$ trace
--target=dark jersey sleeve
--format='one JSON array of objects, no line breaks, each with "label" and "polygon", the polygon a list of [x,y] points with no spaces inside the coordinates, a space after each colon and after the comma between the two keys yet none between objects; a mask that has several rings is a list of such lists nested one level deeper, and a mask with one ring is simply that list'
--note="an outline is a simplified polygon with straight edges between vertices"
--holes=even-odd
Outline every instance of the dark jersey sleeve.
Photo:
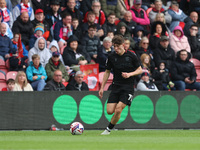
[{"label": "dark jersey sleeve", "polygon": [[109,55],[106,61],[105,67],[107,70],[111,70],[112,69],[112,65],[110,56]]},{"label": "dark jersey sleeve", "polygon": [[132,61],[134,62],[132,62],[134,66],[135,70],[136,69],[141,66],[141,63],[138,57],[137,56],[134,52],[130,51],[131,57],[132,55]]}]

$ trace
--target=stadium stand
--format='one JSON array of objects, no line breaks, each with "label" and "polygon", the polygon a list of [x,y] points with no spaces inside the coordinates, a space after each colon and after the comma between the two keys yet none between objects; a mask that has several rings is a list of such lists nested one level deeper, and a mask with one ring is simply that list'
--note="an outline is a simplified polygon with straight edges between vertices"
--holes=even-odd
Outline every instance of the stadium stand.
[{"label": "stadium stand", "polygon": [[6,80],[10,79],[10,78],[15,80],[17,73],[17,71],[10,71],[8,72],[7,72],[6,76]]},{"label": "stadium stand", "polygon": [[[113,78],[113,74],[110,74],[110,75],[106,84],[104,88],[104,91],[107,91],[109,87],[112,83]],[[99,79],[100,87],[101,87],[103,79],[104,72],[100,72],[99,75]]]}]

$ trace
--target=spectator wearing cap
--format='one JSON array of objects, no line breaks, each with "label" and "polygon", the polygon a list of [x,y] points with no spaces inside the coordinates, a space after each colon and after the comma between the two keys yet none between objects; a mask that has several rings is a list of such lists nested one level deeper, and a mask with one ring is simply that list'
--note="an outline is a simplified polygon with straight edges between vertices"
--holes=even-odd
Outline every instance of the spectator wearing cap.
[{"label": "spectator wearing cap", "polygon": [[66,9],[62,11],[64,12],[60,12],[62,13],[66,12],[70,14],[72,16],[72,20],[74,18],[77,18],[78,19],[80,24],[82,24],[83,17],[80,11],[80,10],[75,7],[76,5],[76,0],[69,0],[67,1],[66,2]]},{"label": "spectator wearing cap", "polygon": [[0,26],[0,42],[1,40],[0,45],[0,57],[4,59],[5,60],[11,57],[10,53],[15,53],[16,51],[17,50],[13,48],[12,42],[10,38],[5,35],[6,33],[6,23],[1,23]]},{"label": "spectator wearing cap", "polygon": [[183,30],[181,26],[176,26],[174,29],[172,34],[170,34],[170,39],[169,37],[170,44],[172,48],[175,52],[175,54],[179,51],[183,49],[185,49],[190,53],[191,53],[191,49],[187,38],[184,34]]},{"label": "spectator wearing cap", "polygon": [[149,75],[150,77],[149,73],[145,72],[144,71],[141,75],[141,78],[137,85],[136,90],[139,91],[158,91],[158,89],[155,84],[151,81],[149,79]]},{"label": "spectator wearing cap", "polygon": [[21,3],[16,5],[13,9],[12,13],[13,15],[13,19],[14,21],[17,20],[18,16],[24,12],[28,12],[28,15],[31,21],[34,20],[34,12],[31,6],[30,5],[29,0],[21,0]]},{"label": "spectator wearing cap", "polygon": [[172,18],[170,14],[166,10],[162,8],[163,5],[162,0],[155,0],[154,3],[155,6],[149,13],[150,22],[153,23],[155,20],[157,13],[163,13],[165,17],[166,24],[170,24],[172,20]]},{"label": "spectator wearing cap", "polygon": [[145,26],[145,30],[147,27],[150,23],[150,22],[149,18],[148,18],[146,13],[144,9],[141,8],[142,2],[142,0],[134,0],[134,3],[130,10],[130,11],[132,14],[132,20],[138,24],[141,25]]},{"label": "spectator wearing cap", "polygon": [[161,36],[161,38],[158,46],[155,50],[153,54],[154,58],[155,65],[158,69],[160,62],[164,62],[165,63],[165,67],[169,70],[170,70],[172,65],[175,60],[175,53],[174,51],[169,44],[169,38],[166,36]]},{"label": "spectator wearing cap", "polygon": [[12,14],[9,9],[7,9],[6,5],[6,1],[4,0],[0,0],[0,11],[2,15],[2,20],[8,24],[11,29],[13,24],[13,19]]},{"label": "spectator wearing cap", "polygon": [[172,1],[171,4],[170,8],[168,10],[169,16],[170,14],[172,18],[172,22],[171,22],[169,27],[170,31],[174,31],[172,30],[177,26],[182,26],[184,29],[185,24],[184,21],[187,17],[187,16],[180,8],[179,10],[179,5],[177,1]]},{"label": "spectator wearing cap", "polygon": [[52,58],[52,53],[55,52],[59,52],[60,54],[59,57],[62,63],[64,64],[63,58],[61,53],[60,52],[60,50],[58,44],[56,40],[54,40],[50,43],[49,48],[50,55]]},{"label": "spectator wearing cap", "polygon": [[45,67],[46,73],[47,71],[48,80],[52,80],[53,78],[54,73],[56,70],[60,70],[62,74],[62,82],[67,82],[69,80],[69,76],[64,65],[62,63],[59,57],[60,57],[60,53],[57,51],[56,51],[52,53],[52,57],[49,60]]},{"label": "spectator wearing cap", "polygon": [[83,80],[84,75],[82,71],[77,71],[75,75],[74,79],[71,80],[66,87],[66,90],[79,91],[89,91],[89,89],[87,83],[86,84]]},{"label": "spectator wearing cap", "polygon": [[28,55],[29,62],[33,61],[32,60],[32,56],[35,54],[38,54],[40,57],[40,62],[45,69],[45,65],[48,63],[50,56],[49,49],[46,48],[46,41],[43,37],[39,37],[38,39],[37,37],[36,43],[35,41],[34,47],[29,50]]},{"label": "spectator wearing cap", "polygon": [[64,85],[62,84],[63,80],[63,76],[62,72],[58,69],[59,70],[55,70],[53,73],[53,78],[49,81],[47,83],[44,88],[44,91],[64,91],[66,90]]},{"label": "spectator wearing cap", "polygon": [[47,12],[45,16],[45,19],[48,23],[50,27],[51,27],[57,22],[62,19],[60,13],[61,12],[60,7],[60,1],[58,0],[51,0],[50,3],[50,8]]},{"label": "spectator wearing cap", "polygon": [[18,33],[20,33],[22,38],[22,41],[25,45],[26,47],[29,43],[29,40],[31,36],[32,34],[33,36],[33,26],[29,18],[28,13],[29,12],[24,12],[17,18],[16,22],[15,20],[12,28],[12,30],[13,34]]},{"label": "spectator wearing cap", "polygon": [[35,12],[35,19],[32,21],[31,22],[33,25],[33,29],[34,31],[37,25],[42,23],[44,27],[44,31],[43,36],[46,40],[47,41],[47,45],[49,45],[53,38],[50,31],[50,27],[48,23],[45,19],[44,12],[42,9],[37,9]]},{"label": "spectator wearing cap", "polygon": [[38,39],[36,38],[43,37],[44,31],[44,27],[42,23],[39,23],[35,28],[34,33],[31,37],[29,41],[29,48],[30,50],[33,46],[34,48],[35,41]]}]

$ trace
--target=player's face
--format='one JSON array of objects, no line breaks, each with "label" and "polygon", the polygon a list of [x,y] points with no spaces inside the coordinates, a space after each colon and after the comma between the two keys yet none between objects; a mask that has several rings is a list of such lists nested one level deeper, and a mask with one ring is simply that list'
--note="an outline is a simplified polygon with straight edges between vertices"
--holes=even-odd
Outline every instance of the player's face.
[{"label": "player's face", "polygon": [[118,44],[114,44],[114,49],[116,53],[117,54],[121,56],[121,54],[122,56],[125,50],[124,49],[124,45],[123,44],[119,45]]}]

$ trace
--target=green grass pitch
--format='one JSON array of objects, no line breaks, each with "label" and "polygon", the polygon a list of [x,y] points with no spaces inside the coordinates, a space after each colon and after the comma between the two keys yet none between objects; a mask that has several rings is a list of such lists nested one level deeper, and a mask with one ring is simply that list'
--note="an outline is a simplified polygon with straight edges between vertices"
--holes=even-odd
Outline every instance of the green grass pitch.
[{"label": "green grass pitch", "polygon": [[200,150],[200,130],[130,130],[124,130],[112,131],[110,135],[99,135],[103,130],[85,130],[82,135],[71,135],[69,131],[0,131],[0,150]]}]

